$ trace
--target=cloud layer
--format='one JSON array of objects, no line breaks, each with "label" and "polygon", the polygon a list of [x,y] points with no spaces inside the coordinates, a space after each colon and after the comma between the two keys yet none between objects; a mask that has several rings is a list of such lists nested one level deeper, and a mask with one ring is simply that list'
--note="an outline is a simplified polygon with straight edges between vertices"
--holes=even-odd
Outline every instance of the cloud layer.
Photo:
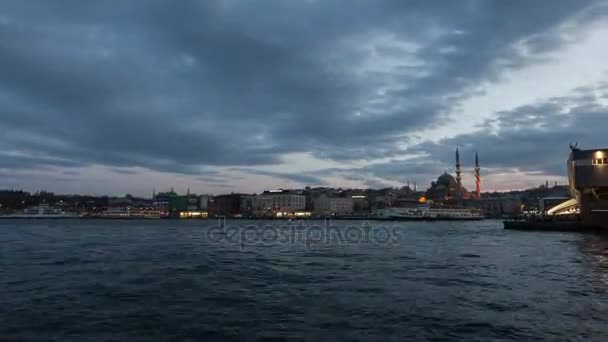
[{"label": "cloud layer", "polygon": [[[565,146],[571,140],[584,140],[586,144],[604,144],[598,127],[606,121],[605,92],[597,84],[553,99],[545,99],[510,110],[485,113],[487,123],[474,134],[453,130],[449,136],[430,139],[420,134],[457,121],[463,101],[482,94],[487,83],[499,83],[505,74],[549,62],[559,51],[581,39],[581,24],[602,21],[605,13],[601,2],[585,1],[350,1],[346,7],[344,1],[109,1],[92,4],[79,1],[1,2],[0,14],[0,168],[6,173],[37,169],[67,170],[103,166],[113,171],[119,183],[126,169],[195,177],[205,184],[227,186],[228,177],[265,176],[300,183],[325,183],[328,177],[352,177],[366,184],[399,182],[444,170],[452,163],[454,147],[460,146],[466,153],[479,150],[486,167],[560,175]],[[290,154],[307,153],[317,159],[359,166],[286,173],[278,170]]]}]

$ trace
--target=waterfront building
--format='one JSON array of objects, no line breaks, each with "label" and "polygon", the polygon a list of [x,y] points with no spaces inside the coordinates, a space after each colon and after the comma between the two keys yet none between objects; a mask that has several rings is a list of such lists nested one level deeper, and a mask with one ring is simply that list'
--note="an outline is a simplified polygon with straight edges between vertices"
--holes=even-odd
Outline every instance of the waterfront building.
[{"label": "waterfront building", "polygon": [[179,218],[199,218],[207,216],[207,211],[199,210],[199,205],[200,201],[199,196],[191,194],[186,195],[182,196],[177,195],[169,197],[168,206],[168,217]]},{"label": "waterfront building", "polygon": [[249,195],[241,195],[240,200],[240,215],[243,216],[249,216],[253,215],[253,196]]},{"label": "waterfront building", "polygon": [[512,217],[516,217],[520,215],[522,211],[522,202],[520,198],[516,196],[508,196],[492,197],[488,197],[484,198],[467,200],[463,202],[464,206],[470,208],[480,209],[486,217],[497,218]]},{"label": "waterfront building", "polygon": [[199,209],[203,211],[208,211],[210,200],[210,196],[208,195],[200,195],[199,198]]},{"label": "waterfront building", "polygon": [[185,196],[173,196],[169,198],[168,203],[168,209],[171,215],[175,216],[179,215],[179,212],[186,211],[187,211],[188,205],[188,198]]},{"label": "waterfront building", "polygon": [[270,190],[252,198],[252,204],[253,210],[255,214],[265,216],[275,216],[279,213],[289,213],[304,212],[306,207],[306,196],[293,191],[285,190],[279,189],[281,190]]},{"label": "waterfront building", "polygon": [[392,205],[392,207],[405,208],[413,208],[418,207],[426,202],[426,197],[419,198],[410,197],[406,197],[404,198],[400,198],[393,200]]},{"label": "waterfront building", "polygon": [[160,217],[170,217],[170,199],[178,195],[172,190],[168,192],[163,192],[156,194],[155,192],[153,195],[153,205],[159,212]]},{"label": "waterfront building", "polygon": [[242,200],[245,195],[239,194],[228,194],[224,195],[214,196],[214,214],[222,216],[237,216],[242,213],[241,208]]},{"label": "waterfront building", "polygon": [[[608,228],[608,149],[582,150],[576,146],[572,146],[570,156],[568,162],[568,168],[570,191],[575,203],[578,207],[582,221],[587,225],[600,226]],[[563,210],[569,210],[564,206]]]},{"label": "waterfront building", "polygon": [[370,209],[370,204],[369,199],[367,195],[360,193],[356,193],[358,194],[353,194],[351,197],[353,201],[353,212],[356,213],[369,213]]},{"label": "waterfront building", "polygon": [[108,199],[108,207],[122,207],[131,206],[133,202],[131,196],[127,196],[123,197],[112,197]]},{"label": "waterfront building", "polygon": [[350,215],[353,211],[353,197],[340,197],[330,196],[323,194],[314,199],[314,215]]}]

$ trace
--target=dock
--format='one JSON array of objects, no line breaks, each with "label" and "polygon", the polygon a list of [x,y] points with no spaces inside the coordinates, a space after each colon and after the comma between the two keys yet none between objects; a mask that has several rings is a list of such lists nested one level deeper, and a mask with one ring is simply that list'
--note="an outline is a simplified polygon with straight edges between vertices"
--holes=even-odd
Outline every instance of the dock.
[{"label": "dock", "polygon": [[590,225],[583,222],[579,215],[568,215],[552,216],[540,215],[528,217],[512,219],[503,221],[504,229],[512,230],[529,231],[566,232],[598,232],[602,231],[602,227]]}]

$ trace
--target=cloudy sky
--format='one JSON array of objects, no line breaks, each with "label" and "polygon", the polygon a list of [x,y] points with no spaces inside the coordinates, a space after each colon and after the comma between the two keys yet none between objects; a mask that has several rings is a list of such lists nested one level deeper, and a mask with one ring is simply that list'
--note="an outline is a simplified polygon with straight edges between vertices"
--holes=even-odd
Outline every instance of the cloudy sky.
[{"label": "cloudy sky", "polygon": [[454,172],[454,149],[460,148],[464,167],[464,184],[471,187],[474,152],[479,152],[485,191],[524,188],[550,181],[566,182],[565,162],[570,141],[578,141],[582,148],[608,146],[608,6],[606,1],[564,0],[464,0],[460,1],[350,0],[172,0],[42,1],[0,0],[0,188],[44,189],[64,193],[120,194],[129,193],[144,195],[172,187],[201,193],[258,192],[269,188],[311,186],[371,187],[400,186],[409,180],[424,188],[443,171]]}]

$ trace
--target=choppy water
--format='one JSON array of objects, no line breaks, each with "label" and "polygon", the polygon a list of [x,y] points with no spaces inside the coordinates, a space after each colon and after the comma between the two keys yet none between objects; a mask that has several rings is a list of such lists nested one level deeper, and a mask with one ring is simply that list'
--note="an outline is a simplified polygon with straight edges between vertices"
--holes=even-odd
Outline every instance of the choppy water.
[{"label": "choppy water", "polygon": [[[214,221],[67,221],[0,221],[0,336],[32,341],[155,341],[391,341],[414,340],[454,341],[561,340],[608,340],[608,240],[600,236],[569,233],[539,233],[504,231],[498,221],[467,223],[399,223],[389,230],[380,229],[380,223],[372,223],[372,234],[358,222],[334,222],[333,238],[326,238],[327,231],[305,227],[256,230],[252,227],[238,231],[232,225],[246,222],[228,221],[229,230],[219,235]],[[276,226],[285,222],[269,222]]]}]

